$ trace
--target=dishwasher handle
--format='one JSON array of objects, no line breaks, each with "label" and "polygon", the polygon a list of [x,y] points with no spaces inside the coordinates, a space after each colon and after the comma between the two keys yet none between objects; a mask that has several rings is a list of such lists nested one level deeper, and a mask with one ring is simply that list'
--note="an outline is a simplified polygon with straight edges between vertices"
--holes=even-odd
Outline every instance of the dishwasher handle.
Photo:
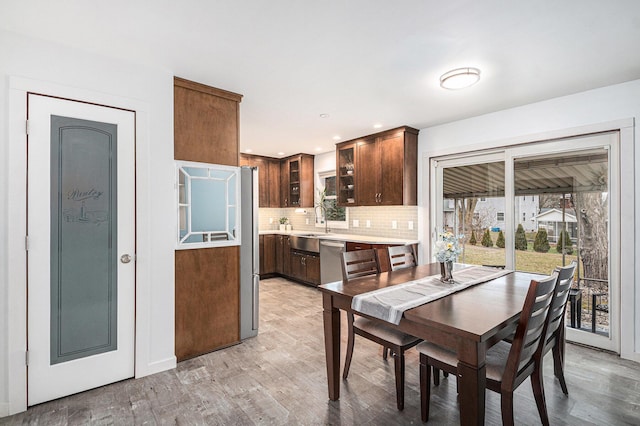
[{"label": "dishwasher handle", "polygon": [[343,248],[344,248],[344,243],[331,242],[327,241],[322,241],[321,239],[320,244],[326,247]]}]

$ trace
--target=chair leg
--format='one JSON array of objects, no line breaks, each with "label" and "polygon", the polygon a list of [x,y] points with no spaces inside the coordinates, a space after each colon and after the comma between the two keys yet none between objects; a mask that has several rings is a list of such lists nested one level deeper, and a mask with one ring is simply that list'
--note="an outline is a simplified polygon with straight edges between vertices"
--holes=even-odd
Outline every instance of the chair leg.
[{"label": "chair leg", "polygon": [[389,348],[384,346],[383,347],[383,359],[386,360],[388,359]]},{"label": "chair leg", "polygon": [[546,405],[543,382],[543,378],[542,365],[539,366],[532,374],[530,378],[535,399],[540,418],[543,425],[548,426],[549,424],[549,420]]},{"label": "chair leg", "polygon": [[404,409],[404,387],[405,365],[404,353],[400,350],[392,350],[392,356],[394,357],[395,375],[396,388],[397,404],[397,409],[401,411]]},{"label": "chair leg", "polygon": [[421,407],[421,420],[424,422],[428,422],[429,412],[430,392],[431,384],[430,385],[431,377],[431,368],[428,364],[428,359],[426,355],[420,353],[420,385]]},{"label": "chair leg", "polygon": [[353,314],[348,314],[348,335],[347,348],[344,367],[343,372],[343,379],[347,379],[354,348],[354,343],[355,337],[353,327]]},{"label": "chair leg", "polygon": [[435,386],[439,386],[440,382],[440,371],[438,368],[434,367],[433,368],[433,383]]},{"label": "chair leg", "polygon": [[502,420],[503,426],[514,426],[513,403],[513,392],[505,392],[507,391],[501,393],[501,406]]},{"label": "chair leg", "polygon": [[557,345],[553,347],[552,351],[554,363],[554,373],[560,382],[561,388],[564,394],[568,396],[568,391],[564,375],[564,368],[563,364],[564,364],[560,349]]}]

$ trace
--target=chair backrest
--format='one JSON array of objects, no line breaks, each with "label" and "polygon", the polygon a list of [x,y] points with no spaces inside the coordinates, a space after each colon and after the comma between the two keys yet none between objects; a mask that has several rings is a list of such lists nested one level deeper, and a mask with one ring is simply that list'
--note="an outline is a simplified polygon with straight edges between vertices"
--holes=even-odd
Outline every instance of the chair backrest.
[{"label": "chair backrest", "polygon": [[503,376],[502,386],[503,390],[513,390],[534,371],[535,357],[543,338],[546,334],[548,314],[552,303],[558,274],[554,272],[551,276],[539,281],[532,280],[524,303]]},{"label": "chair backrest", "polygon": [[342,270],[343,280],[347,281],[353,278],[367,275],[378,274],[380,270],[375,249],[367,249],[365,250],[347,251],[342,253]]},{"label": "chair backrest", "polygon": [[577,261],[573,261],[565,267],[556,267],[554,272],[558,274],[556,288],[552,304],[550,309],[545,344],[542,352],[545,353],[552,348],[558,331],[565,315],[566,307],[572,282],[577,265]]},{"label": "chair backrest", "polygon": [[403,245],[401,246],[392,246],[388,247],[388,251],[391,269],[393,271],[399,269],[416,266],[417,264],[416,257],[412,245]]}]

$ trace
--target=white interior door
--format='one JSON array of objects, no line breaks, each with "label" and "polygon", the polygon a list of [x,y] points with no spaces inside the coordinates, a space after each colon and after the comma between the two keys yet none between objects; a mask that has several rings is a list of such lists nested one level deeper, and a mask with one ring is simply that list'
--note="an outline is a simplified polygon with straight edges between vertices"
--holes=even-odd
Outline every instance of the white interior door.
[{"label": "white interior door", "polygon": [[133,112],[44,96],[28,94],[28,192],[27,201],[28,241],[28,405],[32,405],[134,376],[135,218],[135,121]]}]

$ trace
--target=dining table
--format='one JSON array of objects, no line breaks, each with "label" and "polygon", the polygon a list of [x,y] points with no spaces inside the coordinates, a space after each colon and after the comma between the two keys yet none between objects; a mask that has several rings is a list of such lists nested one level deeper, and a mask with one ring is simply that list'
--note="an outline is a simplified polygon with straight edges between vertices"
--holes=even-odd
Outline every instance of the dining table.
[{"label": "dining table", "polygon": [[329,399],[334,401],[340,398],[340,376],[341,310],[355,313],[377,321],[382,321],[388,326],[441,346],[457,353],[458,363],[457,367],[460,421],[462,425],[484,425],[485,405],[485,386],[486,380],[485,359],[488,348],[515,332],[529,286],[532,279],[540,280],[542,275],[508,270],[501,276],[406,310],[397,325],[359,312],[352,308],[353,298],[371,292],[416,281],[440,274],[440,263],[431,263],[392,271],[324,284],[318,287],[323,297],[323,316],[328,392]]}]

